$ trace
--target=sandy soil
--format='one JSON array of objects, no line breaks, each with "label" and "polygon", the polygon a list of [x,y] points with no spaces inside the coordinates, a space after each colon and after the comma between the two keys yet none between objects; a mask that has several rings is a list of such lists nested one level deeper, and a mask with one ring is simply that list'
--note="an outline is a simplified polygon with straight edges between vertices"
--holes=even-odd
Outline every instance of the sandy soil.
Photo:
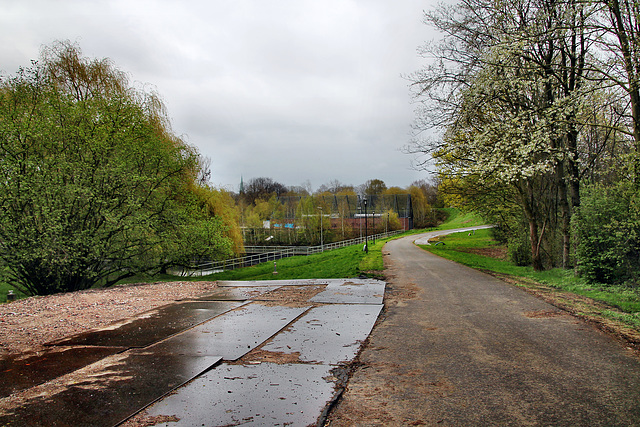
[{"label": "sandy soil", "polygon": [[175,282],[125,285],[104,289],[95,289],[71,293],[29,298],[9,303],[0,304],[0,358],[8,355],[36,351],[45,343],[92,329],[105,326],[111,323],[154,308],[179,300],[193,297],[210,292],[217,286],[215,282]]}]

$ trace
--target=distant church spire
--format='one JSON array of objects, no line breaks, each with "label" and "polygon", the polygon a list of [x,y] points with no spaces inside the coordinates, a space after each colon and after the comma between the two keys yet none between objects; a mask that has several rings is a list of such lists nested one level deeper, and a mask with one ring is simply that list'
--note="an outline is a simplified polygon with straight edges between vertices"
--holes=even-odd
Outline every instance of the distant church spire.
[{"label": "distant church spire", "polygon": [[244,189],[243,178],[241,174],[241,180],[240,184],[239,191],[240,194],[244,194]]}]

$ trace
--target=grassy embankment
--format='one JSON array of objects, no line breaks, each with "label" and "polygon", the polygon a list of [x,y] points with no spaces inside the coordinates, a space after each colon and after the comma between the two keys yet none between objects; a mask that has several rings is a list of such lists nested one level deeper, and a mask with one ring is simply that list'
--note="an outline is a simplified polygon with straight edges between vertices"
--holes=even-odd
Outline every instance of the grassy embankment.
[{"label": "grassy embankment", "polygon": [[392,239],[418,232],[413,231],[389,238],[369,243],[369,253],[364,253],[362,244],[331,250],[323,253],[306,256],[299,256],[281,259],[277,261],[277,274],[273,274],[274,270],[274,262],[268,262],[254,266],[231,271],[227,271],[204,277],[205,280],[249,280],[290,279],[329,278],[346,278],[364,275],[368,277],[381,277],[383,268],[382,248],[386,242]]},{"label": "grassy embankment", "polygon": [[609,286],[587,283],[569,270],[555,269],[539,272],[534,271],[531,267],[519,267],[505,259],[506,249],[493,239],[490,230],[480,230],[472,234],[466,233],[456,233],[439,238],[445,245],[422,246],[425,250],[451,260],[488,273],[521,287],[545,299],[553,304],[620,334],[629,340],[640,343],[640,293],[637,289],[623,286]]},{"label": "grassy embankment", "polygon": [[[274,261],[263,263],[258,265],[201,277],[194,277],[186,278],[167,275],[150,276],[138,276],[124,280],[119,284],[130,283],[187,280],[254,280],[287,279],[330,278],[346,278],[364,275],[368,277],[378,277],[382,274],[383,266],[381,249],[389,238],[369,243],[369,251],[367,255],[362,249],[364,245],[356,245],[307,256],[299,256],[277,260],[277,274],[273,274],[274,270]],[[18,298],[22,298],[26,296],[5,281],[0,280],[0,302],[6,302],[6,296],[9,289],[13,289]],[[414,230],[406,234],[415,233]]]}]

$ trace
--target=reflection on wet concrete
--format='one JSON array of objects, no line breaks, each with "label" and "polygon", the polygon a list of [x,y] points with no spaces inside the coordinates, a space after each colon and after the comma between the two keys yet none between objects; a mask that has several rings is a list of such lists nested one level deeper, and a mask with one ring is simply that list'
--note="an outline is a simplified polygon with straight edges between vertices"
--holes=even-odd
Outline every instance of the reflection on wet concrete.
[{"label": "reflection on wet concrete", "polygon": [[317,307],[312,309],[298,320],[285,331],[279,334],[262,348],[261,350],[288,354],[299,353],[299,360],[307,362],[317,362],[327,364],[336,364],[351,361],[357,354],[363,341],[369,336],[383,305],[349,305],[337,304]]},{"label": "reflection on wet concrete", "polygon": [[73,347],[71,348],[52,348],[26,357],[22,355],[0,359],[0,397],[5,397],[17,391],[38,385],[93,363],[103,358],[127,350],[123,347]]},{"label": "reflection on wet concrete", "polygon": [[154,309],[122,322],[115,323],[105,328],[90,331],[51,343],[53,345],[61,345],[120,346],[130,348],[147,346],[220,315],[241,305],[239,302],[219,302],[185,302],[167,305]]},{"label": "reflection on wet concrete", "polygon": [[385,286],[385,282],[375,280],[350,279],[346,280],[331,280],[324,291],[310,299],[310,302],[340,304],[383,304]]},{"label": "reflection on wet concrete", "polygon": [[151,416],[174,415],[180,420],[176,423],[171,422],[170,426],[215,426],[238,425],[267,426],[281,425],[304,426],[314,424],[333,394],[334,383],[327,379],[331,377],[331,367],[326,365],[300,364],[283,365],[264,363],[257,365],[222,365],[198,378],[176,392],[150,407],[147,411]]},{"label": "reflection on wet concrete", "polygon": [[258,297],[266,293],[279,288],[281,286],[256,286],[254,287],[219,287],[215,292],[195,298],[201,301],[244,301]]},{"label": "reflection on wet concrete", "polygon": [[140,350],[133,350],[122,354],[108,357],[75,373],[59,391],[50,396],[43,394],[36,394],[24,404],[7,413],[0,415],[0,425],[5,426],[114,426],[166,394],[218,363],[220,357],[196,357],[169,355],[148,354]]},{"label": "reflection on wet concrete", "polygon": [[221,356],[226,360],[236,360],[268,339],[311,307],[301,307],[266,306],[259,303],[250,303],[217,318],[149,347],[149,352],[191,355],[216,355]]}]

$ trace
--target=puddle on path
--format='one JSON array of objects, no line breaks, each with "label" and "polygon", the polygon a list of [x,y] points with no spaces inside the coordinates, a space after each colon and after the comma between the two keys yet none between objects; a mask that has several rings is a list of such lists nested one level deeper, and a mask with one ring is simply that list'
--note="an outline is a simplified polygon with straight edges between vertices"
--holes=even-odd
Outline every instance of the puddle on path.
[{"label": "puddle on path", "polygon": [[0,359],[0,398],[8,396],[14,392],[38,385],[79,369],[106,357],[127,350],[123,347],[55,347],[27,356],[22,355]]}]

